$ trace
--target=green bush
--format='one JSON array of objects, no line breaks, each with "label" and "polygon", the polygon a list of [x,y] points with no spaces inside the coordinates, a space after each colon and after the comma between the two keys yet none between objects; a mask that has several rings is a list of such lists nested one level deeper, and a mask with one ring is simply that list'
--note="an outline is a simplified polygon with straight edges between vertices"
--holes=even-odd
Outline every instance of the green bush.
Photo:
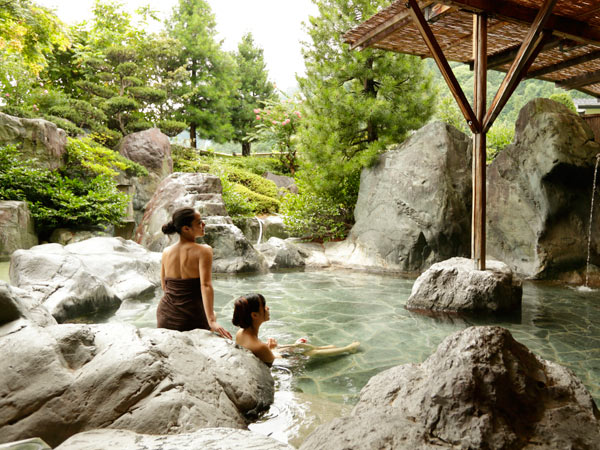
[{"label": "green bush", "polygon": [[274,157],[266,157],[251,156],[247,157],[242,157],[230,158],[227,160],[230,165],[244,169],[262,177],[267,171],[278,175],[284,175],[289,176],[290,174],[288,169],[282,165],[279,159]]},{"label": "green bush", "polygon": [[562,93],[557,93],[550,95],[549,99],[555,101],[564,105],[569,109],[574,112],[578,111],[577,110],[577,109],[572,98],[570,94],[566,92]]},{"label": "green bush", "polygon": [[248,200],[247,196],[239,192],[236,186],[240,186],[227,180],[226,178],[222,178],[223,200],[226,206],[228,213],[234,220],[243,217],[250,217],[255,215],[255,211],[256,205],[252,202]]},{"label": "green bush", "polygon": [[43,240],[56,228],[63,227],[81,229],[89,228],[104,224],[120,224],[128,206],[129,197],[118,190],[114,181],[107,175],[100,175],[89,178],[70,178],[58,172],[34,167],[33,160],[23,160],[19,151],[13,146],[0,147],[0,200],[18,200],[27,202],[35,222],[36,230]]},{"label": "green bush", "polygon": [[241,184],[233,183],[233,190],[248,202],[252,207],[254,214],[263,213],[275,213],[279,211],[280,201],[269,196],[263,195],[252,190]]},{"label": "green bush", "polygon": [[53,123],[58,127],[66,131],[68,136],[76,136],[84,134],[84,130],[78,127],[71,121],[67,119],[60,117],[51,115],[47,115],[43,118]]},{"label": "green bush", "polygon": [[282,200],[282,211],[284,215],[284,222],[291,234],[295,236],[313,240],[331,240],[345,237],[350,227],[347,221],[348,211],[342,206],[331,199],[317,195],[304,186],[300,186],[300,193],[287,195]]},{"label": "green bush", "polygon": [[82,176],[89,176],[106,175],[110,177],[114,177],[118,175],[118,170],[123,171],[130,176],[148,176],[148,171],[143,166],[128,159],[118,153],[99,144],[89,137],[78,139],[68,138],[67,151],[68,171],[73,172],[78,172],[82,169],[89,171]]},{"label": "green bush", "polygon": [[225,174],[229,181],[243,185],[256,193],[276,199],[278,196],[278,190],[275,183],[251,172],[238,168],[227,166],[225,169]]}]

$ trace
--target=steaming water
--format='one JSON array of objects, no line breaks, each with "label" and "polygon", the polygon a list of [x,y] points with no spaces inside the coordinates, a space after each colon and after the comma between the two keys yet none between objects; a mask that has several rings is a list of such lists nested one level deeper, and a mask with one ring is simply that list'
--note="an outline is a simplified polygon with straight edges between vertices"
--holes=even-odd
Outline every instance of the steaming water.
[{"label": "steaming water", "polygon": [[[516,339],[544,358],[557,362],[570,368],[576,373],[600,405],[600,296],[598,291],[588,291],[537,283],[525,283],[521,316],[496,321],[464,319],[438,320],[408,312],[404,307],[414,280],[410,279],[356,272],[323,271],[319,272],[295,272],[215,278],[215,307],[220,323],[232,332],[236,331],[230,322],[234,298],[253,291],[263,293],[271,310],[271,320],[261,327],[261,337],[275,337],[280,344],[291,343],[301,336],[309,336],[309,342],[316,345],[334,344],[340,347],[358,339],[361,343],[358,353],[327,358],[310,358],[299,356],[278,360],[272,370],[276,383],[275,403],[263,419],[249,428],[296,446],[319,424],[349,413],[361,389],[370,377],[394,365],[421,362],[429,356],[447,335],[471,325],[496,324],[508,328]],[[156,301],[150,304],[130,302],[124,305],[111,320],[128,322],[140,327],[155,327]],[[0,262],[0,276],[5,273]]]}]

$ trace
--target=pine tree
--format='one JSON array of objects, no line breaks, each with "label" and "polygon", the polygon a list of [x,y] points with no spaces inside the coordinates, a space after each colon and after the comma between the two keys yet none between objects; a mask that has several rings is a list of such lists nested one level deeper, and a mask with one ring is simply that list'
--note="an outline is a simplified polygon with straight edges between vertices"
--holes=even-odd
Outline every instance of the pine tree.
[{"label": "pine tree", "polygon": [[312,0],[319,8],[320,16],[310,17],[307,29],[311,41],[303,50],[306,67],[306,76],[298,80],[304,97],[305,120],[300,135],[300,149],[306,161],[305,181],[319,194],[326,197],[352,211],[357,197],[361,169],[370,164],[387,145],[403,141],[409,131],[423,125],[433,112],[434,94],[430,76],[419,58],[375,49],[351,50],[343,40],[344,33],[376,13],[377,9],[391,2],[382,0]]},{"label": "pine tree", "polygon": [[227,53],[222,51],[216,39],[216,25],[214,17],[207,2],[203,0],[180,0],[169,25],[170,35],[182,43],[181,63],[185,65],[189,75],[187,82],[181,85],[179,119],[189,124],[191,146],[196,147],[197,135],[203,138],[223,142],[231,137],[233,130],[230,121],[230,108],[232,92],[235,88],[235,79],[233,75],[233,62]]},{"label": "pine tree", "polygon": [[251,144],[252,140],[249,135],[253,131],[256,120],[256,115],[255,111],[262,107],[265,101],[269,100],[274,94],[274,88],[272,83],[268,81],[268,75],[262,49],[255,46],[251,33],[247,33],[243,37],[234,56],[236,64],[236,72],[238,85],[232,110],[231,119],[234,130],[233,140],[242,145],[242,156],[249,156],[251,151]]}]

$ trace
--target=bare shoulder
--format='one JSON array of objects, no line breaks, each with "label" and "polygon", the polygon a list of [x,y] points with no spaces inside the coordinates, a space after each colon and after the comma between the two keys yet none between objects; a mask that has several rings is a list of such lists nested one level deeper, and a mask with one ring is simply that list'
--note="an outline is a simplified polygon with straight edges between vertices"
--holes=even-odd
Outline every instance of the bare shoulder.
[{"label": "bare shoulder", "polygon": [[206,244],[196,244],[195,248],[198,253],[204,255],[211,255],[212,257],[213,252],[213,248]]}]

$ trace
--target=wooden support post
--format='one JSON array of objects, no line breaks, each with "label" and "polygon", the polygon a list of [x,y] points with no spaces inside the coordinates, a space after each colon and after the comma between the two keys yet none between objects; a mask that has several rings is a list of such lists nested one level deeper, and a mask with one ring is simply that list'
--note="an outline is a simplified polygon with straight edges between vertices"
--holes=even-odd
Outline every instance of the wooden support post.
[{"label": "wooden support post", "polygon": [[545,0],[521,45],[518,53],[496,94],[482,124],[484,132],[488,131],[506,103],[542,48],[544,41],[548,39],[548,35],[543,33],[543,29],[547,22],[557,1],[558,0]]},{"label": "wooden support post", "polygon": [[[486,134],[482,129],[473,135],[473,161],[472,214],[472,258],[475,264],[475,269],[485,270],[486,266]],[[475,64],[474,69],[475,80],[474,91],[474,99],[475,113],[479,122],[482,123],[486,112],[487,90],[487,15],[483,13],[474,15],[473,38],[474,60]]]},{"label": "wooden support post", "polygon": [[482,125],[475,115],[444,54],[422,13],[416,0],[408,0],[406,6],[408,7],[414,22],[421,35],[429,49],[438,67],[466,120],[468,125],[473,133],[481,132]]}]

